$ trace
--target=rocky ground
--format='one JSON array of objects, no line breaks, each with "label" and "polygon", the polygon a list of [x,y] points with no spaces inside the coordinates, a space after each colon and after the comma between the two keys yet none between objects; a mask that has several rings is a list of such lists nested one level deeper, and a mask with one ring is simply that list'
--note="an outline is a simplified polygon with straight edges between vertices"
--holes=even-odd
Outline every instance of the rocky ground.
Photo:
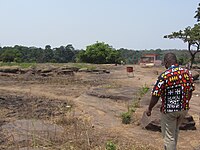
[{"label": "rocky ground", "polygon": [[[17,69],[13,72],[8,69],[0,68],[4,71],[0,75],[0,149],[19,149],[23,150],[28,149],[92,149],[100,150],[105,149],[106,145],[109,141],[118,147],[117,149],[125,150],[134,149],[162,149],[162,138],[159,129],[155,131],[144,129],[140,126],[140,121],[142,114],[146,109],[150,98],[150,92],[141,97],[142,87],[148,87],[151,89],[157,77],[164,69],[163,67],[155,68],[142,68],[138,65],[130,66],[134,68],[134,73],[126,73],[126,66],[101,65],[92,71],[85,68],[78,71],[79,69],[65,66],[57,67],[48,65],[46,69],[36,68],[28,70],[23,70]],[[191,101],[191,108],[190,113],[195,123],[196,130],[181,130],[177,149],[186,150],[200,149],[200,131],[199,121],[200,109],[199,92],[200,84],[198,80],[196,82],[196,88]],[[127,111],[134,102],[140,100],[135,112],[132,116],[132,121],[129,125],[122,124],[121,114]],[[152,120],[159,119],[158,107],[153,111]]]}]

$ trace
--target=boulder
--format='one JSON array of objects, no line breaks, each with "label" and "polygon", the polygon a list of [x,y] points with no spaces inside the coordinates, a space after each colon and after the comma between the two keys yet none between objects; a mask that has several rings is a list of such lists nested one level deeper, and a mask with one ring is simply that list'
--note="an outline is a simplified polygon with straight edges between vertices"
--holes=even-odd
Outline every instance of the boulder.
[{"label": "boulder", "polygon": [[76,67],[70,67],[67,66],[59,68],[62,70],[71,70],[75,72],[79,71],[80,68]]},{"label": "boulder", "polygon": [[87,68],[82,68],[77,71],[82,72],[90,72],[92,71]]},{"label": "boulder", "polygon": [[[196,130],[195,123],[192,116],[188,114],[184,119],[183,122],[179,128],[181,130]],[[148,130],[154,131],[158,131],[161,132],[161,130],[160,119],[158,118],[159,119],[155,119],[150,122],[145,128]]]},{"label": "boulder", "polygon": [[93,69],[92,72],[100,74],[105,73],[110,73],[110,71],[105,69]]},{"label": "boulder", "polygon": [[195,71],[197,70],[193,70],[191,71],[193,78],[194,82],[196,80],[198,80],[199,76],[199,72]]},{"label": "boulder", "polygon": [[73,77],[74,73],[73,70],[60,70],[56,73],[59,75],[72,75]]}]

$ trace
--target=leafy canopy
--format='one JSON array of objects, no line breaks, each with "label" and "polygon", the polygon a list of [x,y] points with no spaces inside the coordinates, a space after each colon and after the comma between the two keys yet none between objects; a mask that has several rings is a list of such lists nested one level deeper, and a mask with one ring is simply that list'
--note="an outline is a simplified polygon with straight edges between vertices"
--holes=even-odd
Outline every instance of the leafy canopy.
[{"label": "leafy canopy", "polygon": [[94,44],[90,45],[86,47],[86,51],[81,51],[79,55],[79,61],[89,63],[103,64],[114,63],[118,63],[120,60],[121,56],[119,52],[114,49],[109,45],[104,43],[105,42],[97,42]]}]

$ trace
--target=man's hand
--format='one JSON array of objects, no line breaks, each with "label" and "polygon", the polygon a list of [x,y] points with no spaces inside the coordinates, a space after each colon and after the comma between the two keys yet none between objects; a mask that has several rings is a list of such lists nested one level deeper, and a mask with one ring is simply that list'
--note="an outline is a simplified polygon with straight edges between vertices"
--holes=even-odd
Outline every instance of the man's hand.
[{"label": "man's hand", "polygon": [[146,112],[147,116],[151,116],[151,110],[148,109]]}]

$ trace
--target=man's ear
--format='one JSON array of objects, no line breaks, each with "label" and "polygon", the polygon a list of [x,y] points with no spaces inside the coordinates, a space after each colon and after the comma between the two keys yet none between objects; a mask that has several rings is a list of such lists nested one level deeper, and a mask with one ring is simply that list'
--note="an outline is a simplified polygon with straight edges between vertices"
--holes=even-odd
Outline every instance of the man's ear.
[{"label": "man's ear", "polygon": [[168,66],[168,63],[166,62],[164,62],[165,67],[167,70]]}]

